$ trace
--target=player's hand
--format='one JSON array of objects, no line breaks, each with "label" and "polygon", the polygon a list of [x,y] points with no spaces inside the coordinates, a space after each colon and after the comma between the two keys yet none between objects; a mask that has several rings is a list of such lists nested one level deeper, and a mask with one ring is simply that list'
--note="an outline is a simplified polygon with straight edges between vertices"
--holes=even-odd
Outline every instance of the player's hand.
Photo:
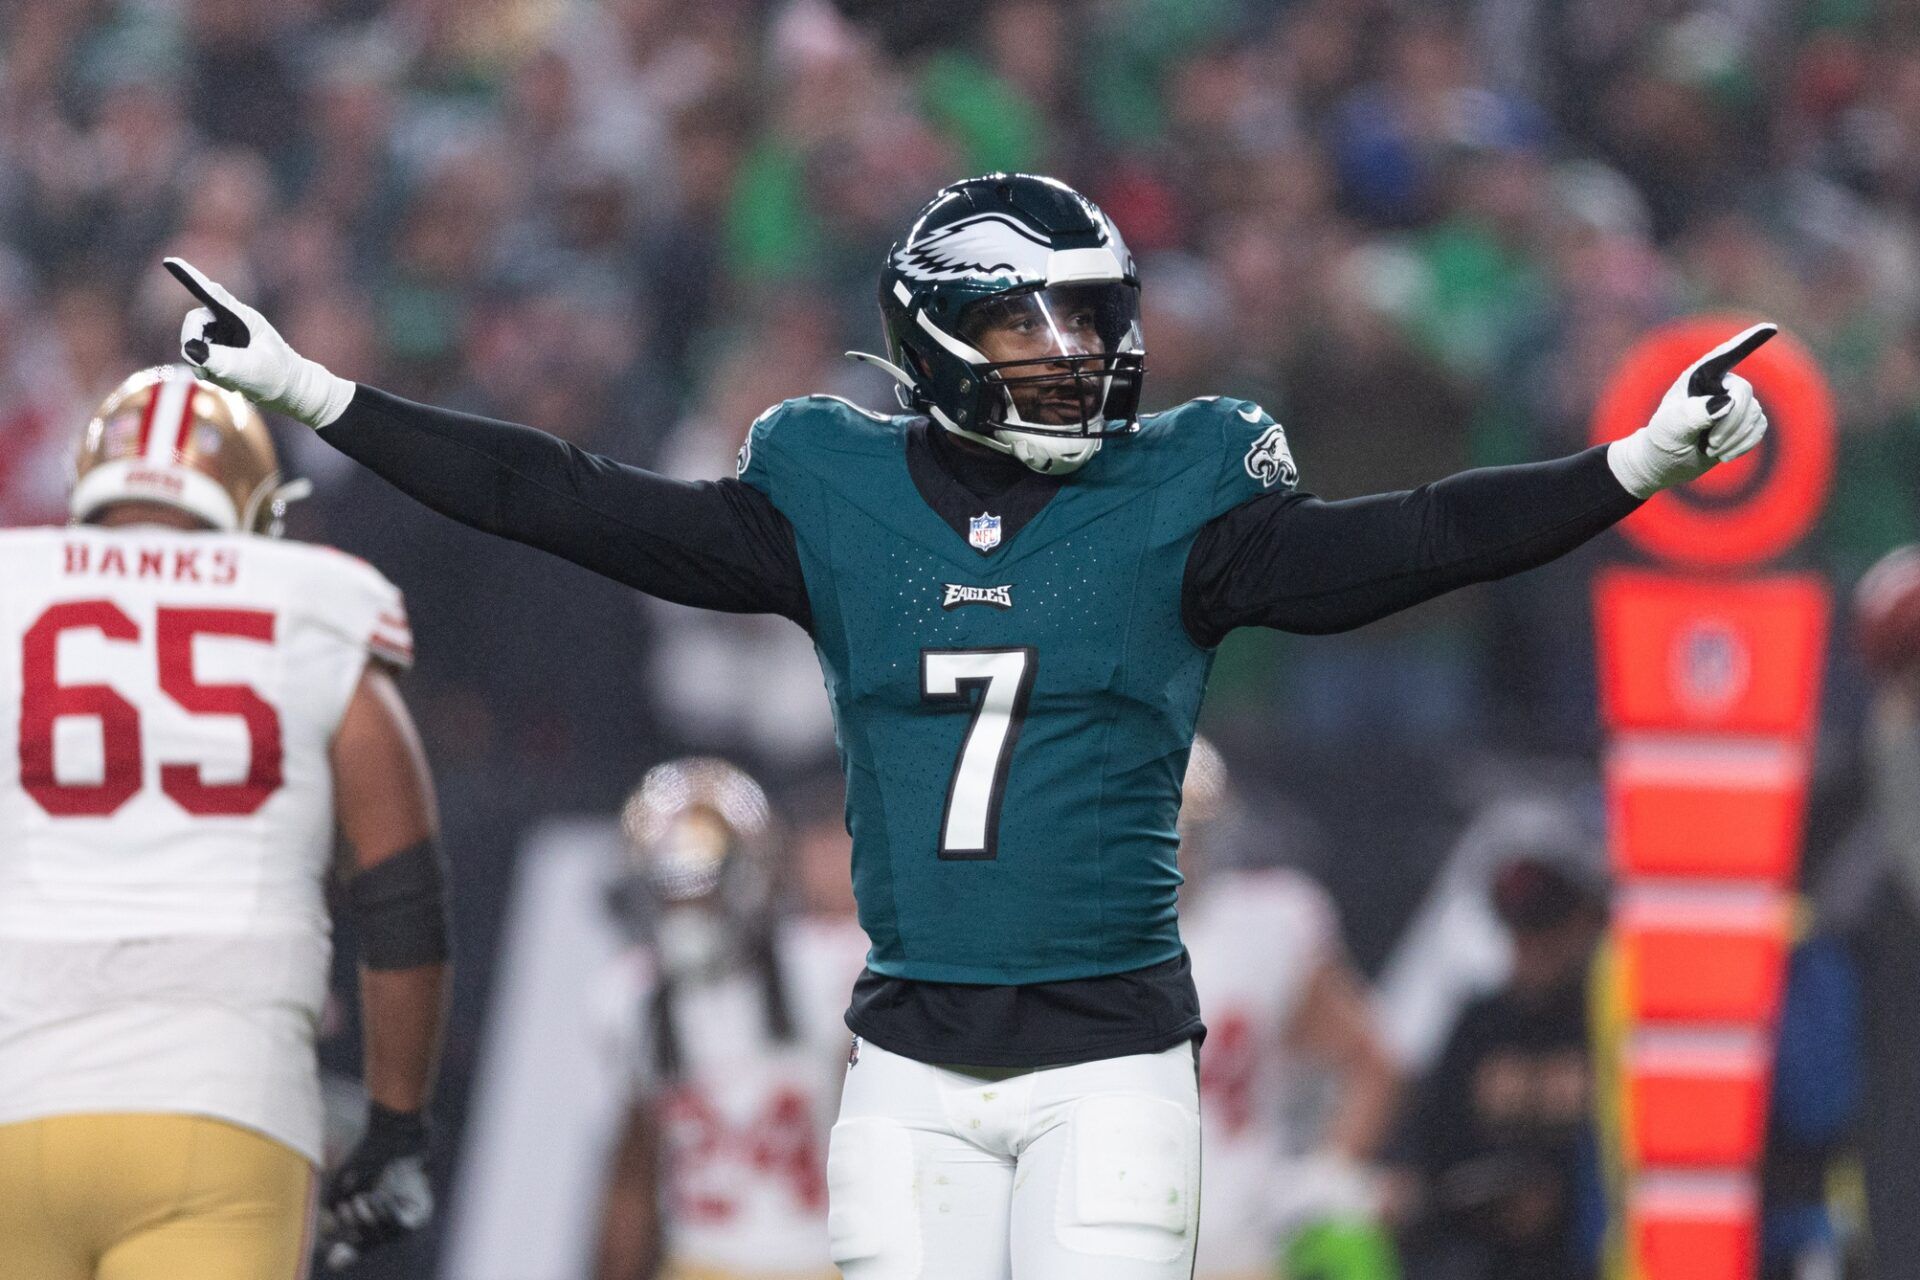
[{"label": "player's hand", "polygon": [[351,400],[356,385],[336,376],[317,363],[299,356],[264,317],[182,259],[168,257],[163,265],[202,304],[185,315],[181,335],[182,356],[199,374],[264,406],[317,428],[336,420]]},{"label": "player's hand", "polygon": [[1715,465],[1739,457],[1757,445],[1768,428],[1767,418],[1749,383],[1730,370],[1777,333],[1777,325],[1764,322],[1741,332],[1694,363],[1672,384],[1646,426],[1609,446],[1608,461],[1617,478],[1633,496],[1644,498],[1666,488],[1695,479]]},{"label": "player's hand", "polygon": [[427,1127],[421,1115],[395,1112],[372,1103],[367,1131],[358,1146],[328,1179],[321,1200],[318,1225],[318,1248],[328,1270],[343,1270],[371,1250],[421,1228],[431,1217],[435,1204],[425,1169],[428,1144]]}]

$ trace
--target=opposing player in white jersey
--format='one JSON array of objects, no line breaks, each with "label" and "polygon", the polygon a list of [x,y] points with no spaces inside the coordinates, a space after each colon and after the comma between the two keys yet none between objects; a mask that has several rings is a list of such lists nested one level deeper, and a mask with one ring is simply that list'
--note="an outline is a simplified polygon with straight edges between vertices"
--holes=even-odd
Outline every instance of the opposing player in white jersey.
[{"label": "opposing player in white jersey", "polygon": [[605,993],[612,1049],[632,1071],[633,1095],[614,1154],[603,1211],[597,1280],[818,1280],[835,1275],[828,1250],[826,1146],[851,1041],[841,1017],[845,991],[862,966],[867,942],[853,917],[845,870],[850,852],[842,823],[812,824],[785,843],[805,885],[833,887],[807,894],[809,911],[796,917],[775,918],[776,833],[763,790],[744,772],[717,758],[686,758],[650,770],[623,813],[633,871],[617,902],[637,941]]},{"label": "opposing player in white jersey", "polygon": [[[1210,1029],[1200,1057],[1203,1207],[1196,1256],[1197,1280],[1264,1280],[1288,1274],[1283,1256],[1304,1231],[1338,1225],[1304,1242],[1320,1254],[1311,1273],[1355,1278],[1380,1273],[1366,1264],[1375,1199],[1367,1169],[1386,1135],[1399,1089],[1396,1071],[1374,1027],[1364,989],[1345,952],[1332,902],[1307,876],[1288,869],[1237,870],[1221,864],[1223,837],[1237,811],[1224,761],[1205,738],[1196,738],[1188,765],[1180,826],[1183,929]],[[1329,1084],[1335,1090],[1311,1136],[1299,1130],[1311,1079]]]},{"label": "opposing player in white jersey", "polygon": [[436,814],[423,754],[390,672],[409,665],[411,638],[399,592],[369,566],[335,551],[271,538],[288,497],[264,423],[243,399],[170,366],[128,378],[84,429],[68,527],[0,530],[0,1275],[12,1280],[293,1280],[311,1255],[323,1118],[313,1045],[332,945],[326,896],[337,824],[353,854],[344,897],[359,934],[370,1119],[365,1137],[318,1197],[321,1242],[332,1265],[421,1223],[429,1213],[424,1114],[434,1072],[448,971]]}]

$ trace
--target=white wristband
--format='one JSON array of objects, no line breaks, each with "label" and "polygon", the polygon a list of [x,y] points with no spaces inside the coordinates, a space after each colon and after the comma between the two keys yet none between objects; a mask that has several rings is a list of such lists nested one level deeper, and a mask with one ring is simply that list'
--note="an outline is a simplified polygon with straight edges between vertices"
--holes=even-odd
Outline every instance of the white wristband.
[{"label": "white wristband", "polygon": [[1648,498],[1667,486],[1673,462],[1653,441],[1645,427],[1614,441],[1608,446],[1607,461],[1618,482],[1633,496],[1642,499]]},{"label": "white wristband", "polygon": [[316,429],[329,425],[345,411],[356,390],[356,384],[334,374],[313,360],[297,357],[290,384],[284,395],[269,403],[271,407]]}]

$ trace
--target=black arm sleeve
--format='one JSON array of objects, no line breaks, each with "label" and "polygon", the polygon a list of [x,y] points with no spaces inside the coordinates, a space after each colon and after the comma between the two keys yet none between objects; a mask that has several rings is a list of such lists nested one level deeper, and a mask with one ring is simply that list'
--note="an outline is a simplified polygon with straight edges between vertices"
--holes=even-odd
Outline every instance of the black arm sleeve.
[{"label": "black arm sleeve", "polygon": [[1618,521],[1640,504],[1614,479],[1602,445],[1570,457],[1543,463],[1468,471],[1414,490],[1329,503],[1299,492],[1265,496],[1222,514],[1203,528],[1189,556],[1183,584],[1182,617],[1196,642],[1211,646],[1237,626],[1260,625],[1315,635],[1355,628],[1458,587],[1535,567],[1566,553]]},{"label": "black arm sleeve", "polygon": [[793,528],[762,492],[736,480],[688,482],[668,478],[596,455],[535,429],[416,404],[361,385],[343,415],[319,433],[323,439],[430,508],[469,526],[551,552],[604,576],[672,602],[724,611],[777,613],[809,627],[809,609]]}]

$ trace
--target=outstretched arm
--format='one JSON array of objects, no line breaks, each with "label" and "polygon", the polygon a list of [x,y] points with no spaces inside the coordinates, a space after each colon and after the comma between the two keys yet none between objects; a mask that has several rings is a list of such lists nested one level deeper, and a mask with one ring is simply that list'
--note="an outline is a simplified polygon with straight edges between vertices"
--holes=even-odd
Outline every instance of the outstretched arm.
[{"label": "outstretched arm", "polygon": [[672,602],[726,611],[778,613],[808,626],[807,603],[792,526],[763,493],[735,479],[691,482],[672,479],[596,455],[536,429],[416,404],[368,387],[360,387],[340,417],[318,433],[325,440],[435,511],[473,527],[551,552],[617,581]]},{"label": "outstretched arm", "polygon": [[1556,559],[1616,522],[1657,491],[1693,480],[1718,463],[1738,457],[1757,445],[1769,425],[1750,385],[1730,370],[1775,335],[1775,326],[1761,323],[1737,335],[1682,372],[1646,425],[1627,437],[1558,461],[1466,472],[1415,490],[1331,503],[1295,491],[1259,498],[1218,516],[1203,529],[1189,556],[1183,587],[1182,619],[1195,641],[1212,646],[1238,625],[1262,625],[1306,634],[1351,629],[1464,585],[1506,576]]},{"label": "outstretched arm", "polygon": [[1554,462],[1469,471],[1415,490],[1334,502],[1299,493],[1274,494],[1237,507],[1206,525],[1189,556],[1183,590],[1183,616],[1190,634],[1202,645],[1214,645],[1236,626],[1258,625],[1311,635],[1352,629],[1469,583],[1491,580],[1548,562],[1598,534],[1640,505],[1612,475],[1603,446]]},{"label": "outstretched arm", "polygon": [[181,352],[203,376],[317,429],[323,438],[423,504],[464,524],[546,550],[617,581],[673,602],[726,611],[777,613],[809,626],[808,606],[792,527],[764,494],[736,480],[693,482],[674,480],[594,454],[535,429],[420,405],[342,379],[294,352],[260,314],[177,258],[165,265],[202,304],[185,318]]}]

